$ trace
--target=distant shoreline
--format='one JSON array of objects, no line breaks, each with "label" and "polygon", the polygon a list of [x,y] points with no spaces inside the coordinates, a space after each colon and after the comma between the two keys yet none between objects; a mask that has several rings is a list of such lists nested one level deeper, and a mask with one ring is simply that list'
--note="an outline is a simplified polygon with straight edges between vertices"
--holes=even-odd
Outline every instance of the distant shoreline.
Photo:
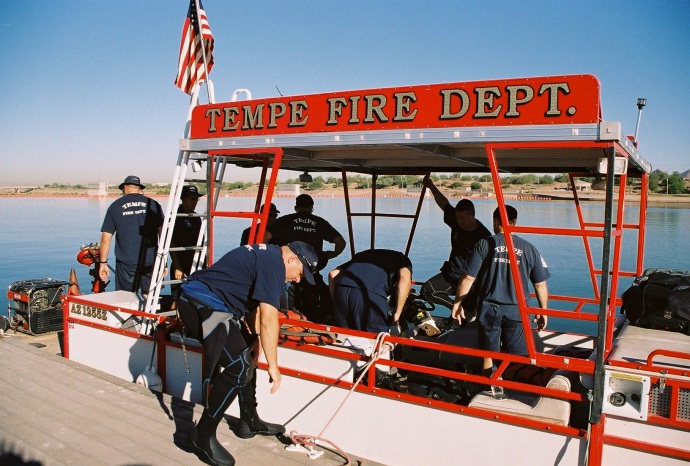
[{"label": "distant shoreline", "polygon": [[[0,198],[91,198],[116,198],[121,195],[121,191],[114,189],[109,189],[106,196],[89,196],[86,189],[54,188],[39,188],[24,192],[11,192],[6,188],[0,187]],[[518,193],[513,190],[506,190],[503,195],[507,199],[514,200],[544,202],[559,201],[572,201],[572,195],[570,191],[556,190],[522,193]],[[690,209],[690,195],[677,195],[649,194],[648,199],[648,205],[671,205]],[[382,198],[391,197],[418,198],[418,192],[408,193],[405,189],[395,188],[377,189],[377,196]],[[493,198],[493,193],[474,193],[466,195],[459,192],[447,191],[443,193],[450,199],[456,199],[467,198],[471,200],[489,199]],[[342,189],[329,188],[310,191],[304,191],[314,197],[345,197]],[[228,197],[256,197],[256,189],[234,190],[221,191],[221,196]],[[582,192],[577,194],[581,202],[600,202],[604,201],[604,195],[597,192]],[[371,197],[369,189],[349,189],[349,197]],[[151,197],[162,198],[167,198],[170,194],[146,189],[144,193]],[[626,203],[639,204],[640,194],[626,194]],[[277,198],[285,198],[296,197],[293,193],[287,194],[276,191],[273,195]]]}]

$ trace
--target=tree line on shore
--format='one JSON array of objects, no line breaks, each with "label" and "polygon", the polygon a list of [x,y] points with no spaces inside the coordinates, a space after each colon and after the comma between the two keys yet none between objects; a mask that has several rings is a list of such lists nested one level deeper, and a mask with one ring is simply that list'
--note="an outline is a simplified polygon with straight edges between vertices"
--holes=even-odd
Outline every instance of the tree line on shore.
[{"label": "tree line on shore", "polygon": [[[490,190],[492,186],[491,174],[477,175],[470,175],[458,173],[450,174],[432,174],[431,177],[437,186],[452,189]],[[670,174],[660,170],[654,170],[649,177],[649,189],[650,193],[685,194],[690,193],[690,183],[684,179],[678,171]],[[502,187],[515,187],[536,189],[569,182],[568,174],[549,175],[521,174],[501,177]],[[376,185],[377,189],[396,187],[403,189],[413,186],[421,186],[423,177],[416,175],[383,175],[376,178]],[[325,178],[321,176],[313,176],[311,181],[307,182],[301,181],[297,178],[287,180],[281,183],[288,184],[299,184],[304,190],[317,190],[335,188],[341,188],[343,181],[341,177],[330,176]],[[371,176],[356,174],[347,177],[348,187],[356,189],[370,189],[373,180]],[[222,183],[221,190],[246,190],[254,188],[259,183],[240,181]],[[88,189],[86,185],[53,183],[42,186],[47,189],[72,190]],[[170,185],[165,185],[146,183],[146,187],[149,193],[165,194],[169,193]],[[639,189],[640,182],[639,178],[628,178],[627,186],[633,189]],[[587,177],[579,179],[589,182],[597,181],[595,177]],[[620,178],[616,177],[616,183]]]}]

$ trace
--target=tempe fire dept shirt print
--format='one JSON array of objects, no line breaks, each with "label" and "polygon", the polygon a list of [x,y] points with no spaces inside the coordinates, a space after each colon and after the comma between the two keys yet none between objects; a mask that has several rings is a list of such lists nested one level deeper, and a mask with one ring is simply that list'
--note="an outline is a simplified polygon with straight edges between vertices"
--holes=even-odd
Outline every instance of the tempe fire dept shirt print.
[{"label": "tempe fire dept shirt print", "polygon": [[115,235],[115,255],[117,261],[129,264],[138,264],[149,265],[154,263],[158,237],[158,229],[162,226],[164,218],[162,208],[158,202],[141,194],[127,194],[112,203],[107,210],[101,230]]}]

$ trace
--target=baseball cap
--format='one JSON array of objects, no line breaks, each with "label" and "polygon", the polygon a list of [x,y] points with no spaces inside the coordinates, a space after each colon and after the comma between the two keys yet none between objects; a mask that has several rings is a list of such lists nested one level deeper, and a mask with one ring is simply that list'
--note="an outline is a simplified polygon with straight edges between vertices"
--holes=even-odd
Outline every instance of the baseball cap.
[{"label": "baseball cap", "polygon": [[194,195],[198,197],[204,196],[204,194],[200,194],[197,187],[193,185],[184,185],[182,189],[181,197],[183,198],[190,195]]},{"label": "baseball cap", "polygon": [[[279,214],[280,212],[275,205],[276,204],[271,203],[269,213],[272,213]],[[262,205],[260,209],[260,212],[263,213],[265,205]]]},{"label": "baseball cap", "polygon": [[299,241],[294,241],[287,244],[290,250],[297,256],[304,266],[304,277],[309,284],[315,285],[315,282],[313,274],[316,272],[319,259],[318,260],[318,255],[314,248],[306,243]]},{"label": "baseball cap", "polygon": [[125,185],[135,185],[141,188],[141,189],[145,189],[145,187],[140,181],[140,177],[131,175],[126,177],[124,181],[119,185],[119,190],[123,190]]}]

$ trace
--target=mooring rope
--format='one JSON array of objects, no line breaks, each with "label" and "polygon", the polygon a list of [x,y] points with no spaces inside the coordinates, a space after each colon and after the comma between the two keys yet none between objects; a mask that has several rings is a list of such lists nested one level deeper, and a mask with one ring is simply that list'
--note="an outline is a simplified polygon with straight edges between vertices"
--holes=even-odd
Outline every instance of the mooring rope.
[{"label": "mooring rope", "polygon": [[319,441],[331,445],[335,451],[343,457],[346,461],[345,465],[350,465],[350,459],[348,455],[333,442],[322,437],[322,436],[329,426],[339,413],[355,389],[367,373],[369,368],[381,357],[384,352],[390,352],[393,348],[393,344],[384,340],[390,335],[386,332],[380,332],[377,336],[369,359],[361,369],[360,374],[344,399],[321,431],[317,436],[312,436],[299,434],[295,431],[291,431],[289,436],[295,445],[301,445],[311,451],[317,445]]}]

